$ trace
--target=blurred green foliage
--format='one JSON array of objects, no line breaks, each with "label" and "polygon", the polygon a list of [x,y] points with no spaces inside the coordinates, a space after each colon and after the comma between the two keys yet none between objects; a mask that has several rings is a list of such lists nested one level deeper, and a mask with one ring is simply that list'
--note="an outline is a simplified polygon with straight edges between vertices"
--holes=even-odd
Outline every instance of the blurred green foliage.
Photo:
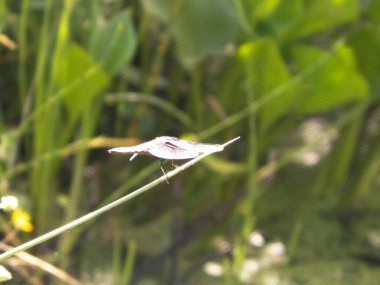
[{"label": "blurred green foliage", "polygon": [[[78,280],[92,284],[265,284],[273,277],[281,284],[375,284],[379,277],[376,269],[380,260],[380,241],[379,198],[380,143],[378,98],[380,69],[380,1],[336,0],[148,0],[138,1],[64,0],[0,0],[0,196],[16,195],[24,208],[31,214],[35,231],[17,235],[6,213],[2,215],[4,241],[13,246],[56,227],[133,190],[160,175],[158,162],[151,158],[138,157],[130,163],[127,157],[108,156],[105,150],[112,147],[135,144],[164,134],[219,144],[239,135],[243,138],[222,153],[210,157],[158,189],[136,199],[98,220],[33,249],[31,253],[54,264]],[[13,280],[22,284],[32,276],[53,284],[56,277],[33,266],[20,272],[16,266],[12,272]],[[249,242],[254,232],[259,232],[266,240],[265,245],[253,245]],[[223,273],[214,277],[205,267],[210,262]],[[286,250],[273,254],[268,250],[282,244]],[[60,276],[68,284],[76,284],[74,279]]]}]

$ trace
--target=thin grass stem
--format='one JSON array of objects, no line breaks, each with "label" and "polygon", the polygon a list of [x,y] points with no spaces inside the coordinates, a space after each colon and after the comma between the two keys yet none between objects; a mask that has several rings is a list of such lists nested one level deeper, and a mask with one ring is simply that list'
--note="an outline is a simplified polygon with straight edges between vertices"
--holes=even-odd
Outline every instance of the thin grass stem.
[{"label": "thin grass stem", "polygon": [[[130,200],[140,195],[158,185],[166,181],[170,178],[178,174],[193,165],[212,153],[203,153],[197,157],[178,167],[155,180],[138,189],[133,192],[126,195],[100,208],[81,217],[58,228],[52,231],[42,235],[32,240],[10,250],[5,252],[0,255],[0,262],[5,260],[10,257],[18,253],[26,250],[48,240],[61,234],[93,219]],[[223,144],[223,148],[239,139],[241,137],[237,137]]]}]

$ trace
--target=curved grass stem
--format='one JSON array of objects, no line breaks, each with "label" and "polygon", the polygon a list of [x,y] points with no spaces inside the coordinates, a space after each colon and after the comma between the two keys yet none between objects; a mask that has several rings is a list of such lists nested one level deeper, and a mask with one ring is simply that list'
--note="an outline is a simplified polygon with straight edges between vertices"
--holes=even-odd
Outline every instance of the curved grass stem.
[{"label": "curved grass stem", "polygon": [[[161,183],[166,181],[170,178],[174,176],[193,165],[212,153],[203,153],[197,157],[178,167],[164,175],[142,187],[100,208],[83,216],[60,227],[54,230],[40,236],[32,240],[12,249],[5,252],[0,255],[0,262],[5,260],[10,257],[20,252],[24,251],[41,243],[59,235],[84,223],[97,217],[102,214],[107,212],[116,207],[124,203],[149,190]],[[239,139],[241,137],[237,137],[223,144],[223,148],[230,144]]]}]

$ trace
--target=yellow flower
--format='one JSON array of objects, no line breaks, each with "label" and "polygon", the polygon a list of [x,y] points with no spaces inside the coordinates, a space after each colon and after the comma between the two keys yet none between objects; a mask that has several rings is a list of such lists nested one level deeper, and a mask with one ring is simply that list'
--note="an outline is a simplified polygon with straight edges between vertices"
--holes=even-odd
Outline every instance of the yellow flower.
[{"label": "yellow flower", "polygon": [[29,214],[27,212],[20,209],[17,209],[13,211],[11,217],[12,224],[18,229],[25,232],[30,232],[33,230],[33,226],[31,222],[31,218]]}]

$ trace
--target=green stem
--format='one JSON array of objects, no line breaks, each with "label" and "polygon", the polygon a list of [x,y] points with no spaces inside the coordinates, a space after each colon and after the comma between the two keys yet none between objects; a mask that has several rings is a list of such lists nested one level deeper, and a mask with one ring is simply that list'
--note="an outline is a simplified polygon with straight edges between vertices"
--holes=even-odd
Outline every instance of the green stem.
[{"label": "green stem", "polygon": [[26,35],[28,15],[29,10],[29,6],[30,0],[23,0],[22,3],[20,19],[20,24],[18,32],[19,50],[18,56],[19,64],[18,75],[19,89],[20,103],[23,104],[26,94],[27,79],[26,72],[27,68],[26,64],[27,46],[27,39]]},{"label": "green stem", "polygon": [[[34,101],[34,108],[38,110],[45,104],[45,102],[49,97],[46,91],[46,81],[47,60],[49,53],[49,30],[53,13],[53,0],[47,1],[41,29],[41,35],[39,40],[38,55],[35,74],[35,81],[36,83]],[[32,184],[31,188],[33,201],[36,211],[35,215],[39,228],[44,228],[45,217],[48,210],[48,191],[48,180],[51,169],[44,163],[34,168],[32,174]],[[51,131],[47,128],[51,127],[50,120],[48,115],[52,115],[46,108],[44,111],[39,113],[35,118],[34,125],[34,138],[33,136],[34,157],[38,157],[51,149],[47,149],[51,146]],[[28,122],[27,117],[22,120],[20,127],[26,126],[26,122]]]},{"label": "green stem", "polygon": [[129,102],[133,102],[149,104],[155,106],[159,108],[176,119],[186,127],[192,129],[194,123],[191,118],[184,112],[170,103],[158,97],[149,94],[133,92],[120,93],[112,94],[106,97],[106,101],[111,103],[116,102],[120,102],[124,101]]},{"label": "green stem", "polygon": [[[78,211],[82,192],[82,184],[84,175],[83,174],[87,159],[88,153],[88,149],[84,146],[79,152],[75,158],[74,175],[71,181],[70,192],[69,196],[70,206],[66,208],[65,221],[67,222],[74,219],[78,215]],[[93,114],[97,114],[100,106],[95,106],[97,102],[94,102],[91,107],[87,108],[82,118],[81,129],[81,138],[84,139],[89,138],[93,132],[96,121],[96,116]],[[62,268],[66,268],[67,262],[67,257],[76,239],[76,235],[74,234],[68,236],[60,241],[58,251],[60,255]]]},{"label": "green stem", "polygon": [[196,127],[202,126],[203,120],[202,104],[201,77],[202,77],[201,72],[198,68],[194,68],[194,69],[191,74],[191,82],[192,86],[191,93],[191,98],[192,100],[190,104],[191,108],[191,112],[190,113],[194,115]]},{"label": "green stem", "polygon": [[[254,222],[252,217],[252,213],[255,201],[256,194],[258,190],[256,185],[257,165],[257,138],[256,113],[251,112],[248,118],[248,147],[249,149],[247,159],[247,197],[244,204],[244,223],[243,227],[242,232],[244,238],[248,238],[248,236],[252,230]],[[250,86],[249,87],[247,93],[247,104],[250,105],[254,104],[255,100],[255,88],[253,80],[254,76],[251,64],[247,64],[247,66],[245,66],[246,76]]]}]

